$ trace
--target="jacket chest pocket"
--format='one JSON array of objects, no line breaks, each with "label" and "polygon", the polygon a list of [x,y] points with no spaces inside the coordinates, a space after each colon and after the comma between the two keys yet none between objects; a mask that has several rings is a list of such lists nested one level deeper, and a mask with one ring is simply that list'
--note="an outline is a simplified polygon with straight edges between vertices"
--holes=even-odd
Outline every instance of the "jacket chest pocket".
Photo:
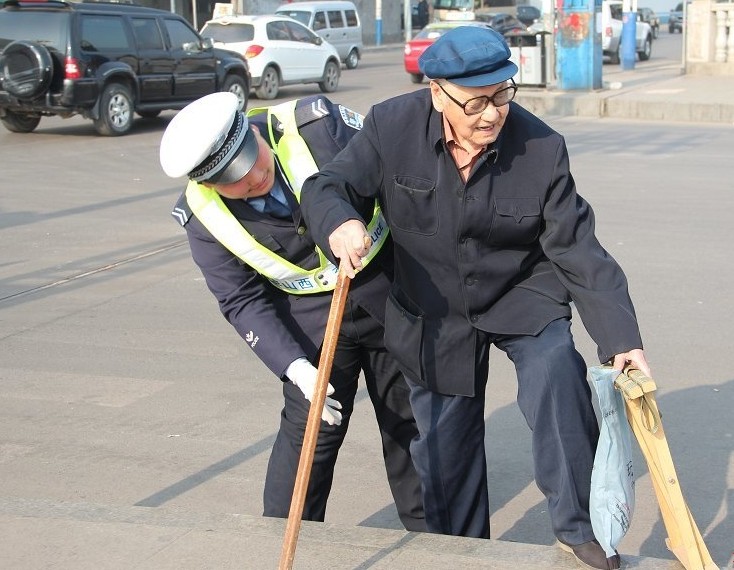
[{"label": "jacket chest pocket", "polygon": [[388,190],[387,199],[391,228],[424,235],[432,235],[436,233],[438,228],[438,212],[435,183],[431,180],[410,176],[397,175],[393,179],[393,186]]},{"label": "jacket chest pocket", "polygon": [[498,198],[494,200],[494,209],[488,239],[489,243],[493,245],[501,245],[530,244],[539,237],[542,223],[540,201],[536,196],[528,198]]}]

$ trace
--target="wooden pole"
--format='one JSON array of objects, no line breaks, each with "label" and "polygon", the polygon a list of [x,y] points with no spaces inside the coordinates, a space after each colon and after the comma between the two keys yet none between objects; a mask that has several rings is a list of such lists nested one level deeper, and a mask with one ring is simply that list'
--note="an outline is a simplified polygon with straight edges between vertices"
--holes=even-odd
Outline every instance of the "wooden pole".
[{"label": "wooden pole", "polygon": [[683,496],[662,423],[662,417],[655,398],[656,384],[651,378],[645,376],[641,371],[628,367],[615,379],[615,385],[624,396],[628,421],[646,461],[667,534],[666,545],[682,564],[686,570],[718,570],[717,566],[712,559]]},{"label": "wooden pole", "polygon": [[310,475],[319,429],[340,328],[349,288],[350,278],[340,270],[333,295],[318,367],[317,380],[309,412],[287,523],[279,566],[279,570],[290,570],[292,567]]}]

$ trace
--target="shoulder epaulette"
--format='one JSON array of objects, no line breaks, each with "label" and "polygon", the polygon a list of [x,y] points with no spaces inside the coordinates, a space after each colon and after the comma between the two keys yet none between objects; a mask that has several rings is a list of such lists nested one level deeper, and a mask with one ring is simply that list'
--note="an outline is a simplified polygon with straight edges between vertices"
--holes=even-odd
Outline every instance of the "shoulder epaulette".
[{"label": "shoulder epaulette", "polygon": [[185,192],[183,192],[176,203],[171,213],[172,217],[183,227],[188,223],[193,213],[187,202]]},{"label": "shoulder epaulette", "polygon": [[298,128],[331,114],[331,104],[324,96],[320,96],[306,98],[298,102],[295,111],[296,124]]}]

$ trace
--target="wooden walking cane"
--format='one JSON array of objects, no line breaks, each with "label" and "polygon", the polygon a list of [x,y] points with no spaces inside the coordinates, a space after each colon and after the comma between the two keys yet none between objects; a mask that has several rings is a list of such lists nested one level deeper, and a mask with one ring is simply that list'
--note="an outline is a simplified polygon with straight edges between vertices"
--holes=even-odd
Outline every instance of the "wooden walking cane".
[{"label": "wooden walking cane", "polygon": [[340,269],[331,303],[318,369],[316,384],[309,411],[287,523],[279,566],[279,570],[290,570],[292,567],[301,521],[323,409],[340,328],[350,282],[349,277]]},{"label": "wooden walking cane", "polygon": [[718,570],[718,566],[713,561],[684,499],[663,429],[661,415],[658,409],[654,394],[656,390],[655,382],[638,370],[628,367],[615,379],[615,385],[623,394],[629,424],[639,444],[646,461],[667,533],[666,545],[687,570]]}]

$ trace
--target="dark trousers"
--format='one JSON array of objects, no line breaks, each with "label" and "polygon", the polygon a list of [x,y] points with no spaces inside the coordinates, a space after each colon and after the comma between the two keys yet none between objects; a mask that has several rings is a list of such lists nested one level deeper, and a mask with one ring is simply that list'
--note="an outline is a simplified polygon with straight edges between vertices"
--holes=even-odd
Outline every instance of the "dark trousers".
[{"label": "dark trousers", "polygon": [[[410,443],[418,433],[410,406],[409,389],[396,363],[383,346],[383,326],[362,309],[349,301],[345,309],[335,354],[330,382],[336,390],[332,397],[342,404],[342,424],[331,426],[321,421],[303,514],[305,520],[324,521],[328,496],[331,489],[337,455],[347,432],[357,390],[360,371],[364,372],[368,392],[374,408],[382,442],[382,447],[389,485],[401,520],[407,530],[426,531],[421,494],[421,484],[410,455]],[[286,381],[283,386],[285,405],[281,413],[280,428],[270,456],[264,491],[264,516],[287,518],[289,511],[310,404],[298,387]]]},{"label": "dark trousers", "polygon": [[532,432],[532,447],[536,483],[547,499],[554,535],[563,542],[574,545],[594,539],[589,513],[590,480],[598,435],[598,424],[593,410],[585,363],[574,347],[568,319],[552,321],[538,336],[497,337],[480,332],[476,349],[476,397],[448,396],[432,392],[410,381],[412,405],[421,436],[411,446],[413,458],[423,482],[426,521],[429,532],[483,538],[489,538],[489,507],[484,439],[485,435],[484,409],[486,384],[489,370],[489,349],[491,342],[505,352],[515,365],[518,382],[518,404]]}]

